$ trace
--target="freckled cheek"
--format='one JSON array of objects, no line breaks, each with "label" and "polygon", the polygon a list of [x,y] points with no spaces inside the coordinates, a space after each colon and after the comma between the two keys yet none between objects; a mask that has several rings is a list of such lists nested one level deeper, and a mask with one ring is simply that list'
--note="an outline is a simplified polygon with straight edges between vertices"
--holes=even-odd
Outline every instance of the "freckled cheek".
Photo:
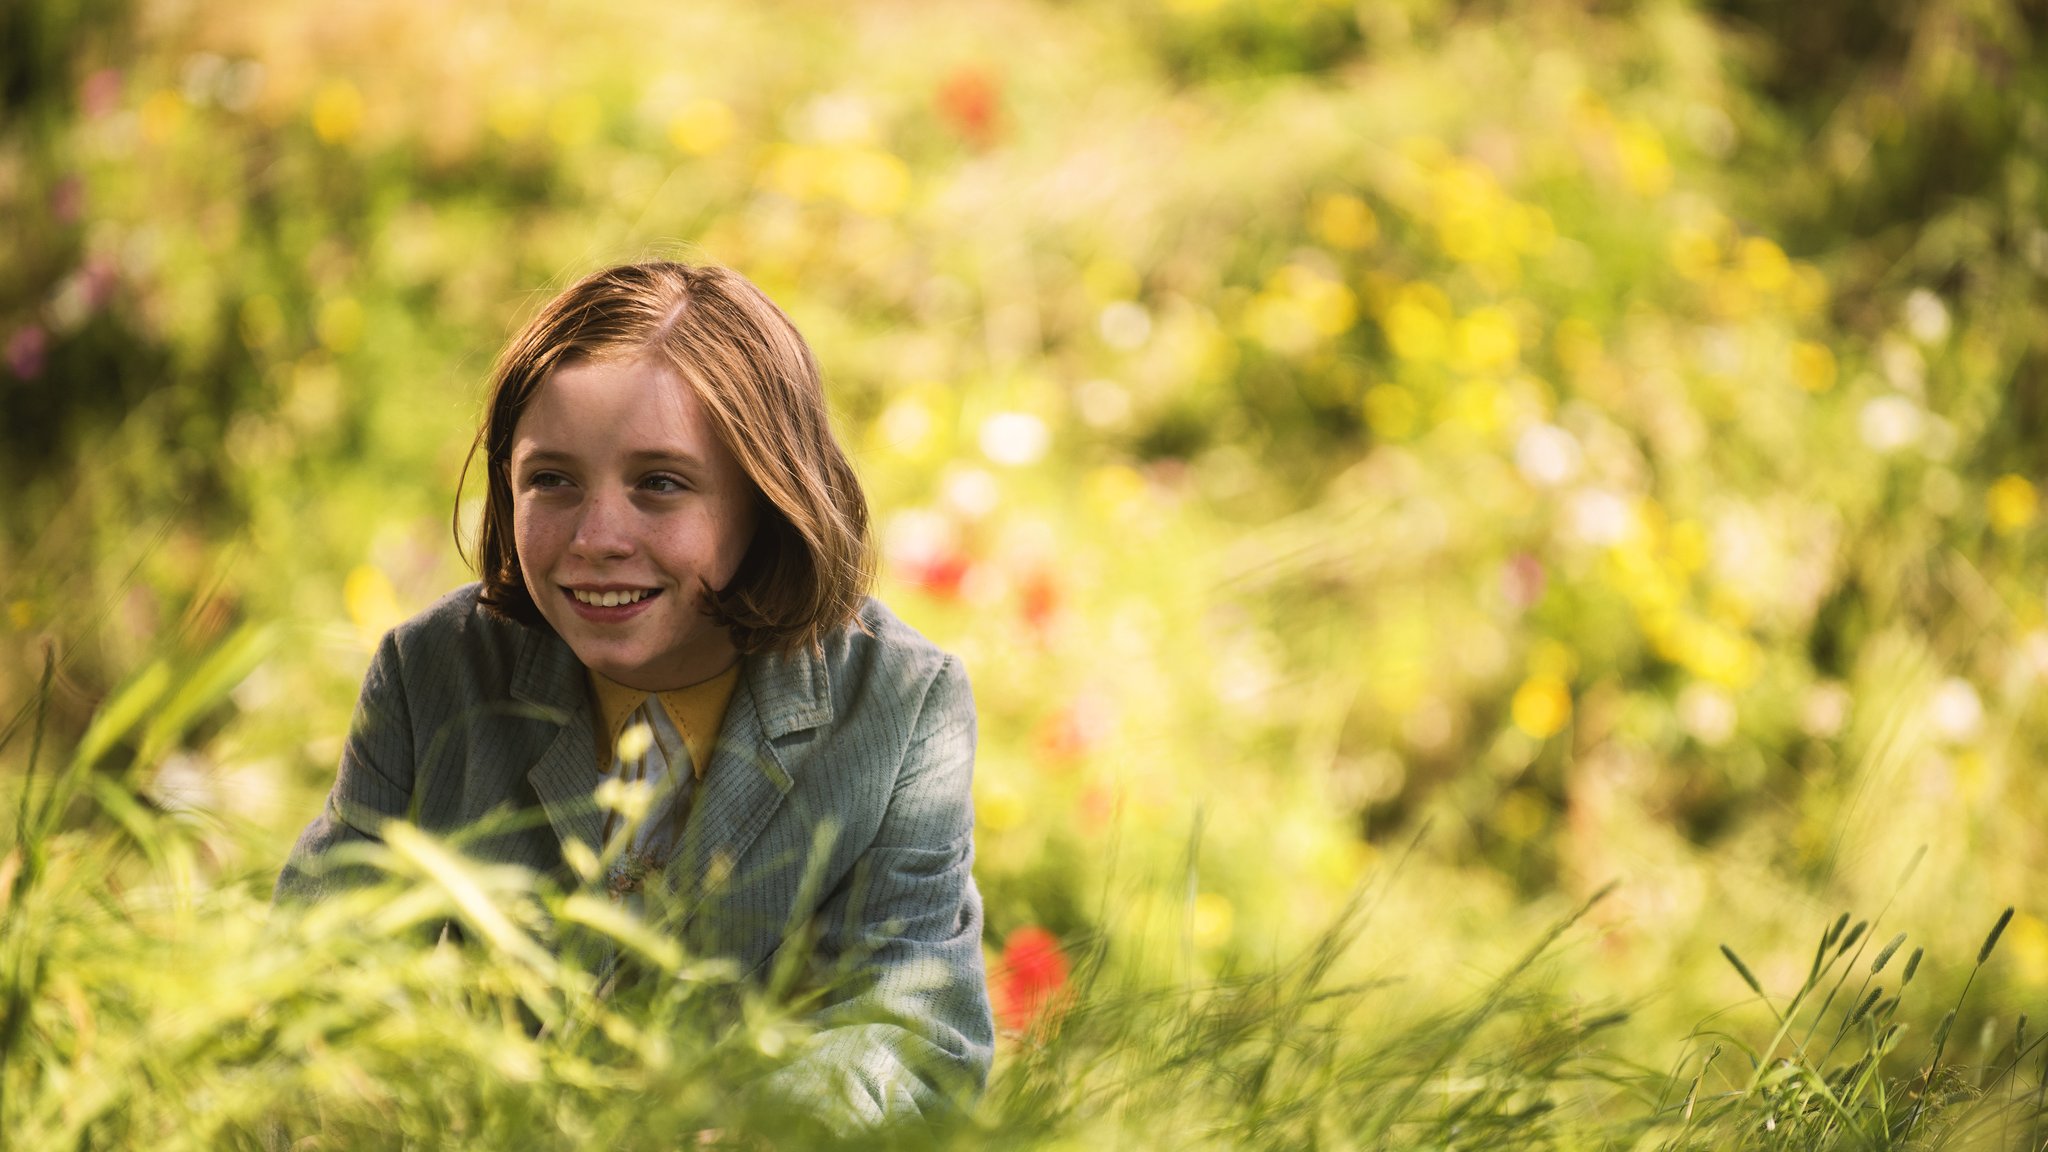
[{"label": "freckled cheek", "polygon": [[560,557],[562,533],[557,517],[550,517],[527,506],[515,506],[513,521],[513,537],[522,572],[529,577],[545,576]]}]

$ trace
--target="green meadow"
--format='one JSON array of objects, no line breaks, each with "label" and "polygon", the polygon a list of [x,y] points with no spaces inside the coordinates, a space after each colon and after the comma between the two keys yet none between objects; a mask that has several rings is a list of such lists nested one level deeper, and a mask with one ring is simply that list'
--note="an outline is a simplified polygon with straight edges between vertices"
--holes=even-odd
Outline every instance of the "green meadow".
[{"label": "green meadow", "polygon": [[[2030,0],[1643,0],[1034,0],[476,4],[15,0],[0,13],[0,1150],[509,1148],[2040,1149],[2048,1139],[2048,776],[2048,566],[2048,54],[2048,14]],[[1000,1045],[987,1092],[932,1124],[860,1133],[752,1090],[799,1052],[831,975],[792,962],[753,982],[574,883],[475,863],[463,844],[400,826],[361,858],[383,881],[307,911],[269,906],[276,870],[329,788],[369,655],[384,632],[465,580],[481,485],[461,482],[491,363],[551,292],[604,264],[657,256],[732,265],[766,289],[807,335],[874,512],[879,596],[969,669],[979,712],[976,863]]]}]

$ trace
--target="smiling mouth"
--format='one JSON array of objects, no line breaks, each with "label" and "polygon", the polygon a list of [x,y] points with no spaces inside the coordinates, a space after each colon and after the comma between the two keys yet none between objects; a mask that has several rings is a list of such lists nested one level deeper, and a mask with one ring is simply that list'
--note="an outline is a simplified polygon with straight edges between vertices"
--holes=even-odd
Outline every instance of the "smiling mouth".
[{"label": "smiling mouth", "polygon": [[635,589],[599,591],[573,588],[564,588],[579,603],[594,607],[615,607],[633,604],[659,594],[659,589]]}]

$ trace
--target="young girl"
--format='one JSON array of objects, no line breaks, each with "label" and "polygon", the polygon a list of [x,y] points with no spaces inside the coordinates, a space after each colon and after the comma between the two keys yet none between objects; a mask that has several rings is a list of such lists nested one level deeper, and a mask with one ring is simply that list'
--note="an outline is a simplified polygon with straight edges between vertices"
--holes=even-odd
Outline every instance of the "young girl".
[{"label": "young girl", "polygon": [[[659,895],[695,954],[732,956],[745,973],[762,973],[792,927],[810,923],[815,957],[857,964],[863,991],[828,1008],[812,1048],[785,1079],[838,1095],[871,1119],[979,1088],[991,1060],[992,1024],[982,976],[980,900],[970,873],[975,712],[963,668],[865,594],[871,568],[865,496],[830,430],[816,361],[786,315],[732,270],[663,262],[617,267],[590,276],[552,300],[515,340],[497,368],[479,436],[488,486],[477,559],[481,582],[457,590],[383,638],[371,665],[328,804],[299,840],[278,882],[279,898],[314,899],[347,877],[322,859],[336,845],[376,838],[387,819],[447,832],[508,809],[546,815],[480,841],[477,852],[569,881],[596,859],[612,862],[596,881],[624,902]],[[650,789],[645,818],[624,822],[596,797],[612,781]]]}]

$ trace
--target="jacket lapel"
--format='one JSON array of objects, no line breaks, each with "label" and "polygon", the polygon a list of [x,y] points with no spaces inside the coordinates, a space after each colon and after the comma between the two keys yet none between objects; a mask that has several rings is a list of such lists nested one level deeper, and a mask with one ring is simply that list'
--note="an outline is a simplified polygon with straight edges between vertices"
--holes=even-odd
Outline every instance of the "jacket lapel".
[{"label": "jacket lapel", "polygon": [[829,723],[832,713],[829,682],[822,657],[807,648],[793,654],[758,654],[747,658],[741,684],[731,699],[713,752],[692,804],[680,849],[667,877],[674,889],[689,898],[684,923],[731,881],[733,868],[766,827],[795,782],[775,740]]},{"label": "jacket lapel", "polygon": [[550,631],[528,629],[512,682],[512,695],[518,700],[538,708],[546,719],[559,726],[555,736],[526,775],[539,799],[557,838],[565,844],[572,839],[580,840],[595,853],[601,850],[602,821],[593,797],[600,780],[595,763],[595,745],[585,670],[570,648]]},{"label": "jacket lapel", "polygon": [[[671,890],[697,897],[713,894],[725,885],[740,858],[764,830],[795,783],[775,741],[801,731],[829,724],[834,714],[823,654],[806,648],[792,654],[758,654],[745,658],[741,683],[731,699],[703,780],[697,784],[680,848],[667,873]],[[527,775],[559,841],[578,840],[601,853],[602,819],[593,795],[601,780],[595,762],[594,730],[585,669],[572,651],[552,630],[528,629],[513,676],[512,695],[559,728]],[[705,901],[693,897],[684,918],[686,922]]]}]

